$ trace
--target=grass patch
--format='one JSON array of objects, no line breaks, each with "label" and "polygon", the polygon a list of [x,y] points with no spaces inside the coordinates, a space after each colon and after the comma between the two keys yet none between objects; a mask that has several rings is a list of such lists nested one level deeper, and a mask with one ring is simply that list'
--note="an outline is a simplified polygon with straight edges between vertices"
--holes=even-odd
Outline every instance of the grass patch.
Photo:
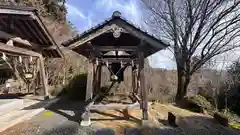
[{"label": "grass patch", "polygon": [[240,123],[229,123],[230,127],[236,129],[240,129]]},{"label": "grass patch", "polygon": [[42,116],[47,117],[51,117],[53,114],[53,112],[49,111],[45,112],[42,114]]}]

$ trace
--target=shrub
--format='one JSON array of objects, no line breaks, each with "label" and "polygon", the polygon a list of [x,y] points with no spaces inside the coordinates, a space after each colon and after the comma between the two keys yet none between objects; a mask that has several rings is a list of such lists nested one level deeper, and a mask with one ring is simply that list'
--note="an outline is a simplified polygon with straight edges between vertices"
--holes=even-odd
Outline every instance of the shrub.
[{"label": "shrub", "polygon": [[196,96],[185,97],[183,101],[180,104],[180,106],[191,111],[200,113],[204,113],[204,109],[211,113],[214,110],[210,102],[206,100],[207,99],[200,95],[194,95]]},{"label": "shrub", "polygon": [[207,99],[200,95],[194,95],[196,96],[188,97],[188,100],[198,105],[207,110],[213,110],[213,108],[212,104],[208,101],[207,100]]},{"label": "shrub", "polygon": [[214,113],[214,119],[220,124],[224,126],[228,126],[228,118],[223,115],[220,113]]},{"label": "shrub", "polygon": [[204,85],[204,87],[199,87],[199,89],[198,94],[201,95],[201,96],[206,98],[209,102],[213,103],[214,99],[213,94],[214,96],[213,89],[214,91],[214,86],[213,86],[211,81],[207,81]]},{"label": "shrub", "polygon": [[87,78],[87,74],[79,74],[72,78],[72,80],[64,87],[63,88],[59,94],[58,95],[58,96],[65,95],[66,95],[70,98],[68,99],[77,100],[85,100],[86,88]]}]

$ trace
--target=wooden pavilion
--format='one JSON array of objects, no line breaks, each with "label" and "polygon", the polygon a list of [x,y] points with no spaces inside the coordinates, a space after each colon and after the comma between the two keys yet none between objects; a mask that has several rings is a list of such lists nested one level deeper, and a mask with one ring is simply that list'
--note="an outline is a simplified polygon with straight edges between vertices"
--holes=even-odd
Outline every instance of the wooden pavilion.
[{"label": "wooden pavilion", "polygon": [[24,7],[14,6],[0,5],[0,52],[10,55],[15,56],[25,56],[23,57],[33,56],[38,58],[40,62],[40,74],[42,86],[43,90],[44,90],[45,96],[49,96],[47,87],[48,83],[45,73],[44,62],[44,57],[58,58],[63,56],[62,52],[61,52],[59,47],[51,36],[47,29],[40,18],[36,9],[31,7]]},{"label": "wooden pavilion", "polygon": [[[85,108],[85,112],[82,116],[83,120],[81,124],[84,125],[90,125],[90,111],[93,110],[114,109],[118,109],[139,108],[139,104],[142,110],[143,116],[142,120],[148,120],[148,98],[147,100],[148,91],[145,84],[144,69],[144,59],[149,56],[169,46],[162,41],[152,36],[138,28],[121,17],[121,12],[115,11],[112,16],[112,17],[106,20],[102,23],[79,35],[74,38],[67,41],[61,44],[84,56],[89,59],[88,69],[88,73],[86,95],[86,102],[88,103]],[[125,96],[131,96],[133,100],[133,104],[109,104],[105,105],[101,104],[95,104],[96,101],[102,96],[108,95],[110,91],[111,87],[114,83],[123,81],[123,73],[125,69],[130,66],[132,67],[132,87],[131,94]],[[111,74],[110,80],[112,83],[108,90],[104,91],[101,88],[101,74],[103,66],[106,66]]]}]

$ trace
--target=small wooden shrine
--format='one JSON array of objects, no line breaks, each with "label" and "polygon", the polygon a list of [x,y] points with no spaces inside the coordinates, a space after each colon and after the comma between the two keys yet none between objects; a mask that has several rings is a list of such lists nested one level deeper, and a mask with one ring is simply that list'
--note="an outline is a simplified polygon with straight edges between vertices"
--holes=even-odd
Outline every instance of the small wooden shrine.
[{"label": "small wooden shrine", "polygon": [[[149,56],[156,52],[157,52],[169,46],[167,44],[143,31],[139,28],[137,28],[126,20],[121,17],[121,12],[115,11],[111,18],[72,39],[65,42],[62,45],[67,47],[80,54],[85,56],[89,59],[88,70],[87,86],[86,93],[86,100],[87,104],[85,110],[85,112],[82,117],[83,118],[82,125],[90,125],[90,111],[93,110],[119,109],[138,108],[140,107],[142,110],[142,120],[148,120],[148,98],[147,100],[148,91],[145,86],[144,65],[144,59]],[[131,94],[125,96],[131,96],[133,100],[132,104],[95,104],[100,97],[109,95],[110,90],[112,85],[115,83],[124,81],[123,76],[124,71],[128,66],[132,67],[132,87]],[[106,66],[111,74],[110,80],[112,84],[107,90],[103,91],[101,88],[101,75],[103,66]]]},{"label": "small wooden shrine", "polygon": [[16,56],[23,57],[36,57],[40,62],[40,75],[42,87],[46,96],[48,96],[48,86],[47,78],[45,74],[44,57],[61,58],[63,55],[59,47],[51,36],[47,29],[40,18],[36,9],[31,7],[27,7],[0,5],[0,52],[6,55]]}]

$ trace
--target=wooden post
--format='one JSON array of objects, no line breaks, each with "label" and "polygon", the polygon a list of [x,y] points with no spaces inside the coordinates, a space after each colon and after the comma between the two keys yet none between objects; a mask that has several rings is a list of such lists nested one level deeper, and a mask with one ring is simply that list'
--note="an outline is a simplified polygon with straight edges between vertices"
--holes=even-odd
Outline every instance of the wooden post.
[{"label": "wooden post", "polygon": [[40,74],[42,85],[44,90],[45,98],[49,98],[48,85],[48,79],[47,81],[48,78],[46,76],[44,64],[44,60],[41,54],[39,57],[40,72]]},{"label": "wooden post", "polygon": [[[93,78],[95,78],[95,74],[96,70],[95,69],[95,65],[91,59],[89,59],[88,66],[87,84],[86,92],[86,96],[85,101],[89,102],[90,101],[92,100],[93,96],[93,90],[95,87],[95,82],[94,84],[95,79]],[[91,124],[90,117],[90,110],[87,108],[85,108],[85,112],[82,115],[82,120],[80,124],[82,125],[80,126],[89,126]]]},{"label": "wooden post", "polygon": [[94,78],[94,71],[95,73],[94,69],[95,71],[93,64],[91,60],[89,60],[88,67],[87,83],[86,93],[86,97],[85,100],[87,101],[91,99],[92,99],[93,93]]},{"label": "wooden post", "polygon": [[132,67],[132,93],[136,93],[136,73],[134,67]]},{"label": "wooden post", "polygon": [[96,89],[96,93],[99,93],[101,89],[101,78],[102,66],[100,65],[98,65],[97,71],[96,75],[97,73],[97,80]]},{"label": "wooden post", "polygon": [[138,95],[138,91],[137,82],[138,82],[137,77],[137,72],[136,68],[132,67],[132,90],[133,102],[139,101],[139,98],[138,100],[136,96]]},{"label": "wooden post", "polygon": [[140,87],[141,95],[142,103],[141,102],[142,106],[141,104],[142,110],[143,120],[148,120],[148,106],[147,91],[145,83],[144,67],[144,53],[141,51],[143,50],[141,50],[138,55],[139,55],[139,64],[140,80]]}]

